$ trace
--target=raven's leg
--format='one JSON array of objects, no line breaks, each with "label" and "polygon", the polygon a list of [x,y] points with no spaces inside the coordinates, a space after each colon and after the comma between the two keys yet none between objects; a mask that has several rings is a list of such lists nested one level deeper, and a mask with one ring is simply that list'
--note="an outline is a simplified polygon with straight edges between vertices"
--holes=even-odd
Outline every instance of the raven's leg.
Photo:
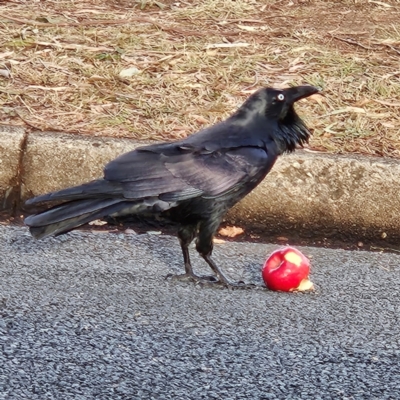
[{"label": "raven's leg", "polygon": [[212,259],[211,256],[213,248],[213,242],[212,240],[215,233],[218,228],[220,221],[206,221],[201,223],[199,227],[199,232],[196,243],[196,248],[199,253],[206,262],[215,273],[219,281],[217,282],[225,286],[235,288],[246,288],[253,287],[256,285],[246,284],[242,282],[234,283],[230,282],[228,279]]},{"label": "raven's leg", "polygon": [[185,273],[180,275],[175,275],[171,278],[183,281],[202,282],[217,282],[217,278],[214,276],[199,276],[194,274],[190,260],[189,247],[190,244],[193,240],[196,234],[197,226],[187,226],[180,229],[178,233],[178,237],[180,242],[184,260]]}]

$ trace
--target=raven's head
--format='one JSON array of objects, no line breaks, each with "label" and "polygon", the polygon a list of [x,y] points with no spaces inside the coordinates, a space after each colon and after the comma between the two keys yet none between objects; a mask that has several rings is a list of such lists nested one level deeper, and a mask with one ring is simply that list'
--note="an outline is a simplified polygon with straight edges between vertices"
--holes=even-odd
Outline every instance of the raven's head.
[{"label": "raven's head", "polygon": [[267,134],[272,136],[272,138],[276,143],[281,153],[293,151],[297,145],[302,145],[309,140],[310,133],[304,123],[297,114],[294,109],[294,103],[299,100],[319,92],[318,88],[311,86],[298,86],[285,89],[264,88],[251,95],[237,112],[235,116],[247,124],[253,121],[259,125],[262,120],[266,124]]}]

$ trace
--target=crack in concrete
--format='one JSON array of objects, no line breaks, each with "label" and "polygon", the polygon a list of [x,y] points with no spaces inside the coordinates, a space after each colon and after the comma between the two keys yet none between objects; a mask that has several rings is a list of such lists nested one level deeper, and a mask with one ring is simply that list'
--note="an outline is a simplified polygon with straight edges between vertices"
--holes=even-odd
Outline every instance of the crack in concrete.
[{"label": "crack in concrete", "polygon": [[25,152],[26,152],[29,135],[30,132],[24,132],[23,137],[20,143],[16,173],[9,181],[9,187],[4,195],[3,202],[3,210],[10,210],[10,216],[16,216],[17,211],[21,209],[21,187],[23,183],[24,161]]}]

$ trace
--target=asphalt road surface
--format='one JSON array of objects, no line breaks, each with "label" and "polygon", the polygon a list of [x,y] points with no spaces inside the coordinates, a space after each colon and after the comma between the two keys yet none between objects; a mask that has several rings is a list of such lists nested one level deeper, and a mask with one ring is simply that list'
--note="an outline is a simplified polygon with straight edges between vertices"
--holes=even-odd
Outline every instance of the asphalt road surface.
[{"label": "asphalt road surface", "polygon": [[[177,239],[167,236],[77,232],[54,239],[35,242],[22,227],[0,226],[0,399],[163,399],[380,399],[400,399],[400,256],[391,254],[300,248],[305,254],[312,257],[312,279],[318,289],[312,294],[279,293],[261,289],[260,267],[268,253],[277,247],[263,244],[227,243],[215,246],[215,259],[231,277],[259,284],[260,289],[238,290],[203,288],[190,284],[164,280],[166,274],[182,271],[181,254]],[[199,257],[193,257],[196,271],[209,272]]]}]

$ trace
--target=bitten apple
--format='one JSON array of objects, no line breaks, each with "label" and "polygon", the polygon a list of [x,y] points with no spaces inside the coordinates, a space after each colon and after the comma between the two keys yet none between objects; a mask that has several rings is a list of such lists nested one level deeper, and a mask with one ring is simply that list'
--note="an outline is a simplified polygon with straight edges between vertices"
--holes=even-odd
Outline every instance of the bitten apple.
[{"label": "bitten apple", "polygon": [[304,291],[313,289],[313,283],[308,279],[310,270],[310,260],[302,254],[299,250],[291,247],[286,247],[277,250],[272,253],[266,261],[262,269],[262,276],[266,285],[270,290],[281,291]]}]

